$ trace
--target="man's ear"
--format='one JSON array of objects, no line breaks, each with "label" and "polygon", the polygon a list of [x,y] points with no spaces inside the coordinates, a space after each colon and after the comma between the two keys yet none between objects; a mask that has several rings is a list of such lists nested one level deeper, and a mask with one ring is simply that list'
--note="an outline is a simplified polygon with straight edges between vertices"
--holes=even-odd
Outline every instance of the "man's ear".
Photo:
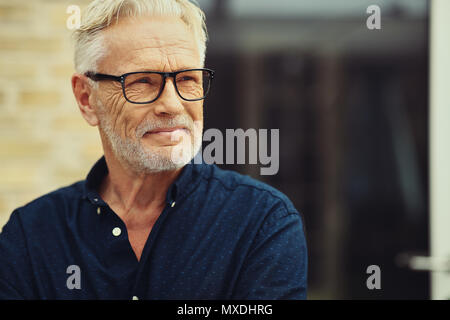
[{"label": "man's ear", "polygon": [[96,126],[100,123],[96,112],[94,107],[91,103],[92,99],[89,99],[93,93],[87,77],[81,74],[76,73],[72,76],[71,80],[73,92],[77,102],[82,115],[87,122],[92,126]]}]

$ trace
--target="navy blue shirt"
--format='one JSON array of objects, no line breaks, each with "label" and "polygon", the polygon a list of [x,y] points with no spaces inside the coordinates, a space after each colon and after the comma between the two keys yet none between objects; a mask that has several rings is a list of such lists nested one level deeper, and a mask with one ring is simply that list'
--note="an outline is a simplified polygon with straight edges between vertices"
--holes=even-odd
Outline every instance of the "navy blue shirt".
[{"label": "navy blue shirt", "polygon": [[45,195],[15,210],[0,234],[0,299],[133,299],[239,299],[305,299],[307,287],[307,249],[301,216],[287,197],[272,187],[246,176],[211,165],[188,163],[168,190],[164,209],[154,225],[147,240],[139,262],[129,242],[125,224],[99,196],[98,189],[108,170],[103,156],[91,170],[86,179]]}]

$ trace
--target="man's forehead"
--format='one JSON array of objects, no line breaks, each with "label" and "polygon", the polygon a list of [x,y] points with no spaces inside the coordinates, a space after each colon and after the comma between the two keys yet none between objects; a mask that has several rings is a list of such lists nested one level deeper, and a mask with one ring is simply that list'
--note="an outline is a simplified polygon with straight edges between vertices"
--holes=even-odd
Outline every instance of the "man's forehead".
[{"label": "man's forehead", "polygon": [[143,68],[148,68],[152,69],[152,64],[176,64],[179,66],[173,66],[181,69],[185,66],[194,67],[199,66],[200,58],[197,46],[193,34],[181,19],[172,17],[141,17],[137,18],[124,18],[114,25],[104,31],[104,43],[107,48],[104,62],[108,64],[115,62],[120,62],[120,66],[124,68],[128,68],[127,63]]}]

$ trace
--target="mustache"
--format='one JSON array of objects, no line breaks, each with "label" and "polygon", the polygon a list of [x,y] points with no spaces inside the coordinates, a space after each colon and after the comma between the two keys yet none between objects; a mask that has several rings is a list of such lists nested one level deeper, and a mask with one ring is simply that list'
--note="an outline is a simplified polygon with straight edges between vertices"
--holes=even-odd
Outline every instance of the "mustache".
[{"label": "mustache", "polygon": [[191,132],[193,132],[194,126],[193,120],[186,115],[180,117],[165,120],[157,119],[151,119],[153,120],[148,119],[144,120],[136,129],[136,138],[142,138],[146,132],[153,130],[164,128],[181,126],[184,127]]}]

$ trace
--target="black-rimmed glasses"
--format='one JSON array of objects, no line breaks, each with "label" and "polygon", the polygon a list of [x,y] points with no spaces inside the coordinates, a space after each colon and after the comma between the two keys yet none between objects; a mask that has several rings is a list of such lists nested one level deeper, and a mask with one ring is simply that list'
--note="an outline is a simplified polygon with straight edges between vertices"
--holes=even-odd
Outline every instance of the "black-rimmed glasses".
[{"label": "black-rimmed glasses", "polygon": [[89,72],[84,73],[86,76],[95,81],[111,80],[120,82],[122,86],[123,94],[126,100],[131,103],[138,104],[146,104],[151,103],[157,100],[163,92],[167,78],[173,78],[176,91],[183,100],[190,101],[196,101],[204,99],[210,90],[211,82],[214,76],[214,71],[206,68],[200,69],[189,69],[172,72],[159,72],[155,71],[135,72],[126,73],[120,76]]}]

